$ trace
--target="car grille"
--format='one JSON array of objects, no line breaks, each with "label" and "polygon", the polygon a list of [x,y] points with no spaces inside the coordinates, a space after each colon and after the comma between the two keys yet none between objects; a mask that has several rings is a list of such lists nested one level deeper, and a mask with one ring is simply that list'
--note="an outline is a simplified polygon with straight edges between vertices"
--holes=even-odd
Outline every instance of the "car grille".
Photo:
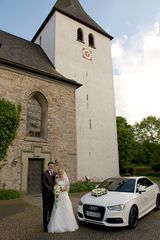
[{"label": "car grille", "polygon": [[85,218],[88,219],[99,221],[103,221],[105,211],[105,207],[104,207],[93,205],[84,204],[83,206],[83,210]]}]

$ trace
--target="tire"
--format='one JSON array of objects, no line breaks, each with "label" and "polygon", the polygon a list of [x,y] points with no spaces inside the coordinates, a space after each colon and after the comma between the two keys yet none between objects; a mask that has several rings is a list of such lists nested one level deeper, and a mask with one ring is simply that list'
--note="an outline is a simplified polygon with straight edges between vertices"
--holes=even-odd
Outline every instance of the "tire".
[{"label": "tire", "polygon": [[130,210],[129,217],[129,228],[132,229],[136,227],[138,223],[138,209],[136,205],[133,205]]},{"label": "tire", "polygon": [[160,194],[158,194],[156,200],[156,210],[160,210]]}]

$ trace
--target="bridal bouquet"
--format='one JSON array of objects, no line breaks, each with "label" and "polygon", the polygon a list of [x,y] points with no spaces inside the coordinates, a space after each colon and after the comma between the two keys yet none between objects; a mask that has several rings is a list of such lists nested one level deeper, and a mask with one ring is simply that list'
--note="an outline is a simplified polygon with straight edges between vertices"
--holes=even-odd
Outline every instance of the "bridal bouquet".
[{"label": "bridal bouquet", "polygon": [[94,196],[98,197],[99,196],[106,194],[108,190],[105,188],[98,188],[94,189],[91,191],[91,195]]},{"label": "bridal bouquet", "polygon": [[55,207],[56,209],[57,205],[60,195],[61,191],[61,186],[57,184],[54,186],[54,190],[55,202]]}]

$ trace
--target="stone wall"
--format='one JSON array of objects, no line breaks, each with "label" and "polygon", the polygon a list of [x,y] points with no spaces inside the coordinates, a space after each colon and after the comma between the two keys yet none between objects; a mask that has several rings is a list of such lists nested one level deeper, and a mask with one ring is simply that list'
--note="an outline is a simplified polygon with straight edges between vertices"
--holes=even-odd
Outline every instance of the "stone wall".
[{"label": "stone wall", "polygon": [[[20,120],[20,126],[17,133],[17,136],[12,145],[9,147],[6,159],[6,164],[0,171],[0,188],[5,188],[7,189],[12,188],[27,191],[28,157],[40,158],[44,158],[44,171],[47,167],[48,160],[58,160],[59,165],[63,165],[71,181],[75,181],[77,177],[76,145],[75,106],[75,90],[76,86],[68,83],[61,82],[57,80],[43,77],[14,69],[8,69],[4,66],[0,66],[0,98],[4,97],[6,99],[17,105],[20,102],[22,109]],[[45,138],[35,138],[26,136],[27,103],[34,92],[39,92],[46,98],[48,105],[47,128],[47,133]]]}]

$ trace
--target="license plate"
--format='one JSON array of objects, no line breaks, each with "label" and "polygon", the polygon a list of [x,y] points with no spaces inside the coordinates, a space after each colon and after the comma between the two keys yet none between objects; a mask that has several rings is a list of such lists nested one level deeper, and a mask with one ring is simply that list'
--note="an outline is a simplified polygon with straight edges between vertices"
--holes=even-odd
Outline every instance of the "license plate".
[{"label": "license plate", "polygon": [[101,217],[101,214],[98,212],[85,211],[85,213],[87,216],[99,218]]}]

